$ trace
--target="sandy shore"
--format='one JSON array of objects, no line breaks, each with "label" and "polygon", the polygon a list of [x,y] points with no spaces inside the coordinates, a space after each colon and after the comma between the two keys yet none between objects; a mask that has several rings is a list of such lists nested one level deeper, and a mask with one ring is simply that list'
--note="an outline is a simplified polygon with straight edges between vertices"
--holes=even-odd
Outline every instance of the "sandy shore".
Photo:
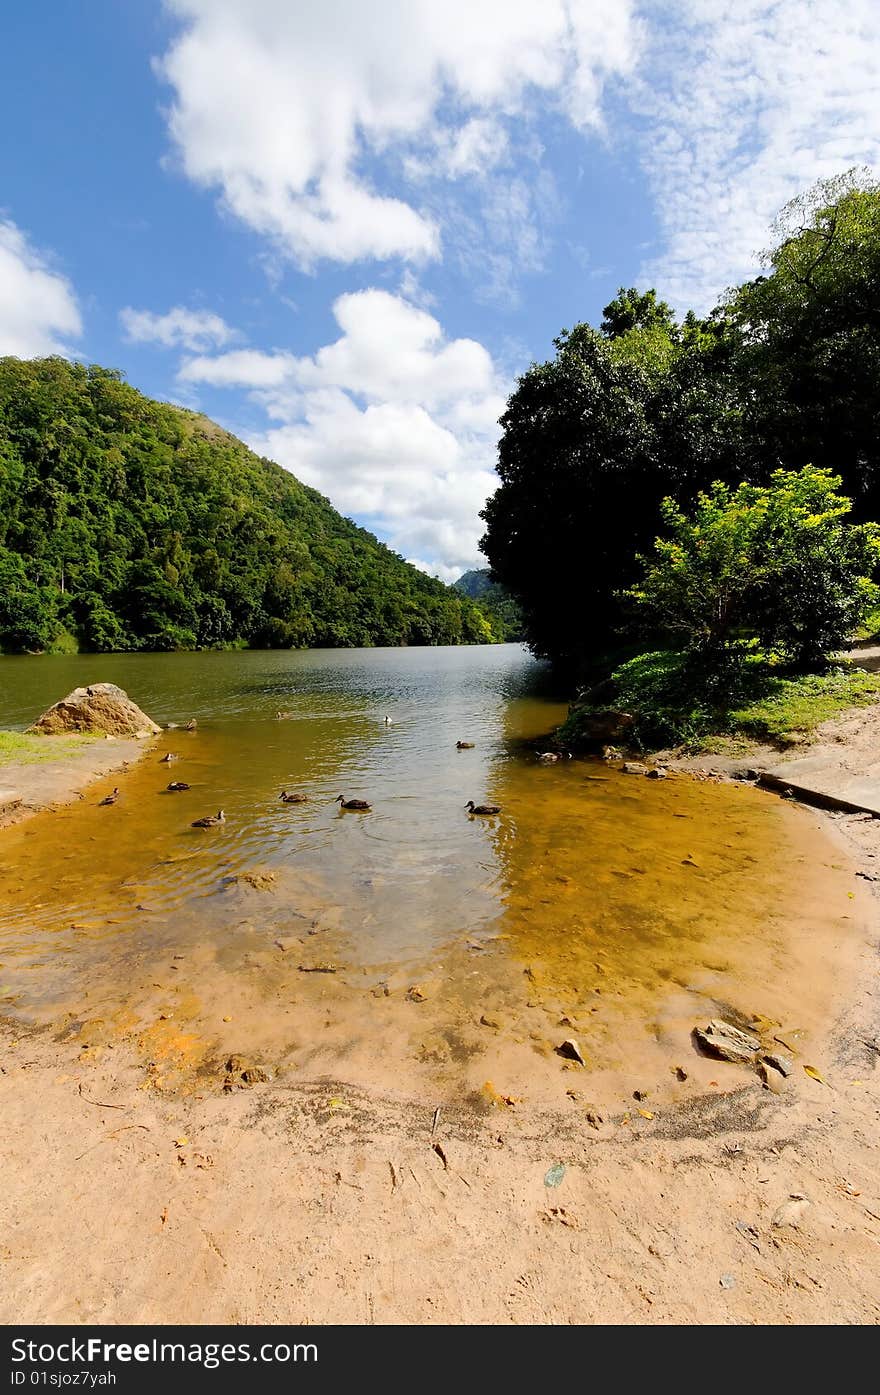
[{"label": "sandy shore", "polygon": [[[152,744],[150,740],[97,737],[72,753],[66,753],[55,760],[12,762],[0,765],[0,828],[20,822],[42,811],[56,809],[83,797],[89,786],[102,778],[115,773],[123,774]],[[48,736],[41,738],[49,747],[55,738]]]},{"label": "sandy shore", "polygon": [[[707,1091],[652,1107],[652,1100],[592,1116],[575,1090],[565,1109],[503,1098],[445,1102],[435,1123],[435,1097],[405,1097],[385,1080],[370,1089],[330,1075],[277,1074],[261,1081],[208,1068],[184,1089],[159,1084],[132,1043],[107,1035],[99,1042],[78,1023],[62,1032],[3,1027],[0,1067],[3,1244],[0,1321],[163,1322],[875,1324],[880,1316],[880,1195],[875,1146],[880,1105],[880,1017],[876,915],[871,935],[848,963],[820,1057],[821,1080],[804,1070],[815,1062],[796,1056],[792,1077],[771,1091],[748,1069],[719,1064]],[[880,822],[866,817],[816,814],[875,894]],[[139,753],[102,742],[43,799],[66,799]],[[858,716],[864,750],[880,749],[880,708]],[[841,745],[838,728],[818,733],[830,751]]]}]

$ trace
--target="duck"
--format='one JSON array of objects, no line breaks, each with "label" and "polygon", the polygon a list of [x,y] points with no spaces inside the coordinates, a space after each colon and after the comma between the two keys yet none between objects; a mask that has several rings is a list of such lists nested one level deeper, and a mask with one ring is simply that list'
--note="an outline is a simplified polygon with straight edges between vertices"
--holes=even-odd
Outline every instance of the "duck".
[{"label": "duck", "polygon": [[474,749],[476,743],[472,742],[458,740],[455,747],[459,750]]},{"label": "duck", "polygon": [[465,806],[465,807],[471,815],[483,815],[488,816],[497,815],[502,810],[500,805],[485,804],[475,805],[471,799]]},{"label": "duck", "polygon": [[160,763],[170,763],[180,758],[177,754],[172,752],[168,752],[161,758]]},{"label": "duck", "polygon": [[342,809],[352,811],[369,811],[372,807],[370,803],[366,801],[358,799],[352,799],[346,800],[344,796],[340,795],[333,801],[340,803]]},{"label": "duck", "polygon": [[193,731],[197,729],[197,720],[194,718],[192,718],[184,725],[183,730],[189,732]]},{"label": "duck", "polygon": [[108,806],[116,803],[120,795],[120,791],[118,787],[114,787],[111,793],[101,800],[99,806]]},{"label": "duck", "polygon": [[167,785],[166,790],[168,792],[178,792],[187,791],[191,788],[189,784],[181,781],[172,781]]},{"label": "duck", "polygon": [[560,758],[558,754],[554,752],[538,753],[537,759],[539,763],[548,764],[557,762]]},{"label": "duck", "polygon": [[275,716],[277,720],[288,720],[292,718],[294,714],[290,711],[277,710]]},{"label": "duck", "polygon": [[220,809],[216,815],[209,815],[194,821],[190,826],[194,828],[211,828],[226,822],[224,810]]},{"label": "duck", "polygon": [[393,724],[391,716],[386,715],[384,718],[384,725],[389,726]]},{"label": "duck", "polygon": [[279,797],[281,801],[290,804],[296,804],[305,802],[309,799],[306,794],[299,792],[290,792],[283,790]]}]

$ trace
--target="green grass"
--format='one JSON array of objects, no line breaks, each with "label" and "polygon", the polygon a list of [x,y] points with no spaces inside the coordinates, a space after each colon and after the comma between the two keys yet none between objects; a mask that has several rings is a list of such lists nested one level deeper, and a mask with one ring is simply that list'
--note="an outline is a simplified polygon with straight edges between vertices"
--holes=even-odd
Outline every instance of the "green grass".
[{"label": "green grass", "polygon": [[0,731],[0,766],[16,763],[27,764],[46,762],[61,759],[72,756],[93,742],[96,738],[83,735],[57,736],[45,736],[31,735],[10,731]]},{"label": "green grass", "polygon": [[[604,704],[633,714],[637,723],[627,742],[648,750],[673,745],[696,751],[729,750],[731,742],[762,741],[782,747],[804,740],[815,727],[844,710],[880,701],[880,676],[860,669],[839,667],[822,674],[793,675],[782,671],[764,655],[753,651],[728,668],[721,678],[698,673],[683,654],[668,650],[643,653],[622,664],[612,675],[612,690]],[[574,707],[558,735],[562,742],[575,748],[585,744],[580,735],[583,717],[591,709]]]},{"label": "green grass", "polygon": [[728,713],[729,730],[781,745],[787,745],[802,739],[819,725],[848,708],[869,705],[880,700],[880,676],[857,669],[838,669],[823,675],[812,674],[793,678],[774,678],[769,680],[768,691],[758,700]]}]

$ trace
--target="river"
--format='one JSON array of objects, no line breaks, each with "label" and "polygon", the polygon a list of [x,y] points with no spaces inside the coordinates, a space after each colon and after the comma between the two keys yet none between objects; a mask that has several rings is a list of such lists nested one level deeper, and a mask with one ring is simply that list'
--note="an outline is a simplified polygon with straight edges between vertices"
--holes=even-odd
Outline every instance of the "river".
[{"label": "river", "polygon": [[[121,778],[118,804],[100,807],[107,781],[78,803],[6,831],[0,844],[0,990],[5,1012],[21,1022],[81,1035],[84,1052],[107,1053],[122,1036],[137,1043],[153,1082],[166,1089],[219,1069],[229,1052],[252,1054],[273,1073],[308,1072],[396,1089],[427,1089],[549,1098],[587,1076],[553,1053],[563,1037],[577,1038],[596,1098],[641,1079],[733,1071],[695,1057],[688,1032],[697,1021],[730,1010],[761,1014],[789,1031],[819,1032],[830,1009],[833,981],[854,935],[853,874],[812,813],[746,787],[680,778],[649,782],[593,760],[539,764],[533,742],[566,714],[545,670],[518,645],[476,648],[51,657],[0,660],[0,726],[22,726],[76,684],[113,680],[162,724],[197,718],[196,731],[170,730]],[[467,801],[500,803],[496,819],[470,818]],[[337,795],[369,800],[369,813],[343,813]],[[192,820],[223,808],[225,824],[195,831]],[[300,805],[280,801],[283,788],[308,796]],[[191,785],[185,793],[166,793],[169,778]],[[180,757],[171,766],[158,763],[168,749]]]}]

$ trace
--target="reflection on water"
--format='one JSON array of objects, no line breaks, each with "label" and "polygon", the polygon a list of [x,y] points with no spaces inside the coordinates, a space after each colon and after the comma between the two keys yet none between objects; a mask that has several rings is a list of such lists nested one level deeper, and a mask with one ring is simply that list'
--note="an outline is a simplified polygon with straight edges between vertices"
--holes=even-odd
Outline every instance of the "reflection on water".
[{"label": "reflection on water", "polygon": [[[0,847],[0,988],[7,1010],[34,1021],[100,1020],[136,1034],[150,1058],[185,1034],[196,1055],[250,1044],[317,1069],[381,1049],[396,1070],[406,1053],[434,1069],[487,1074],[486,1056],[507,1070],[496,1029],[479,1021],[494,1012],[513,1048],[558,1071],[551,1047],[564,1017],[597,1061],[620,1063],[635,1019],[641,1046],[679,1039],[693,1015],[729,1002],[819,1025],[833,965],[852,925],[851,881],[809,815],[748,789],[672,779],[650,783],[591,761],[539,766],[526,742],[560,722],[566,708],[544,691],[546,672],[515,645],[496,648],[138,656],[0,661],[0,725],[23,724],[77,682],[116,681],[161,722],[198,717],[197,732],[169,731],[123,779],[118,804],[100,808],[103,786],[77,804],[5,832]],[[501,803],[497,820],[470,819],[463,807],[468,798]],[[218,830],[193,830],[191,820],[222,807],[227,821]],[[342,812],[333,799],[340,793],[372,802],[367,815]],[[284,788],[309,796],[301,805],[280,802]],[[168,778],[186,780],[189,792],[166,794]],[[418,981],[425,1000],[416,1007],[405,992]],[[332,962],[334,976],[301,972]],[[158,764],[166,749],[180,754],[174,765]],[[256,885],[235,878],[257,870]]]}]

